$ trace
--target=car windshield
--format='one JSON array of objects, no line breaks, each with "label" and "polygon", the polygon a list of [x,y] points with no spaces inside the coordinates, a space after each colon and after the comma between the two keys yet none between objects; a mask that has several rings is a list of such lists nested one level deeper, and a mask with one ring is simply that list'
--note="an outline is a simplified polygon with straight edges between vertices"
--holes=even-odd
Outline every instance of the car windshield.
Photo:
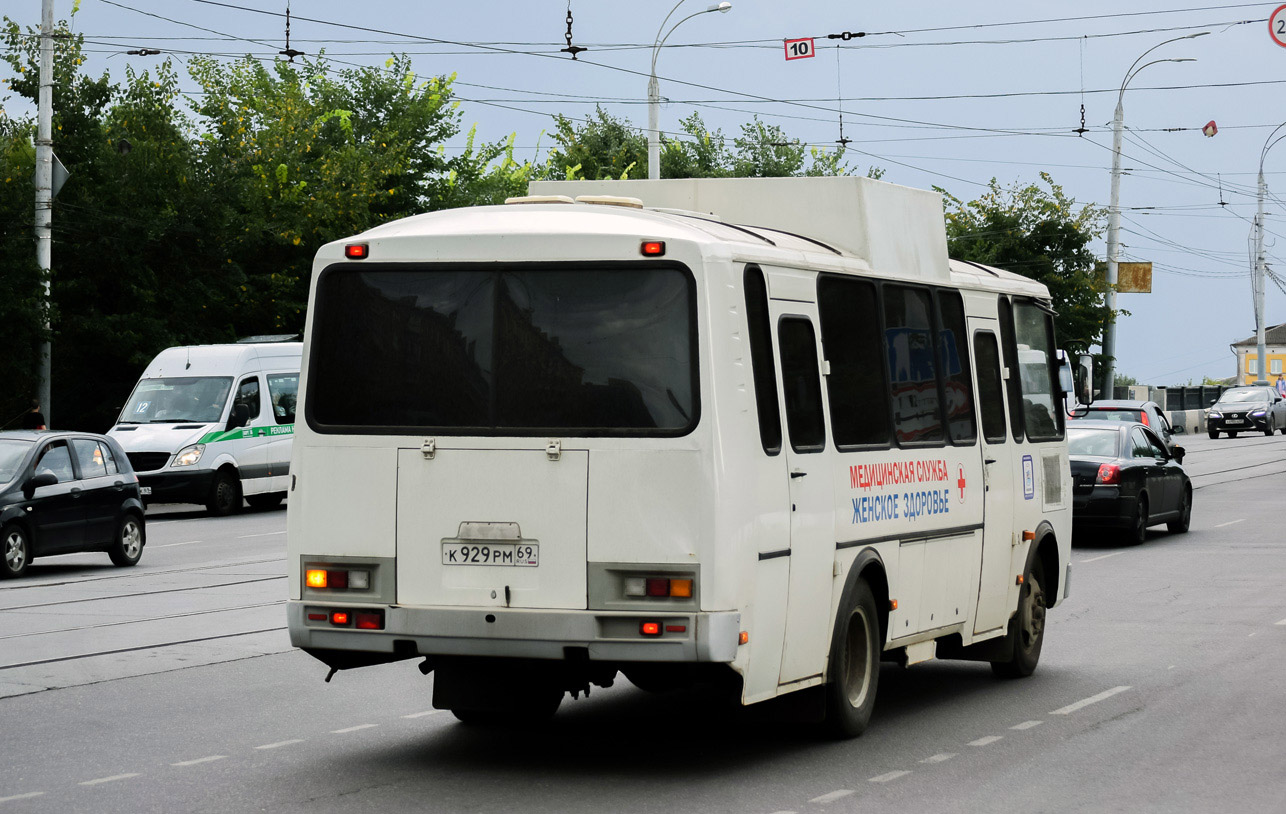
[{"label": "car windshield", "polygon": [[195,422],[208,423],[220,420],[232,383],[231,377],[169,377],[165,378],[147,378],[140,380],[120,416],[120,423],[180,423]]},{"label": "car windshield", "polygon": [[1234,403],[1265,402],[1269,400],[1268,395],[1268,391],[1262,388],[1248,388],[1240,389],[1230,390],[1222,394],[1219,399],[1219,403],[1229,404]]},{"label": "car windshield", "polygon": [[1118,456],[1119,440],[1120,433],[1114,429],[1086,428],[1069,428],[1067,433],[1068,449],[1069,455],[1073,455],[1114,458]]},{"label": "car windshield", "polygon": [[2,439],[0,443],[0,484],[8,483],[14,479],[19,473],[23,462],[32,445],[30,441],[15,439]]}]

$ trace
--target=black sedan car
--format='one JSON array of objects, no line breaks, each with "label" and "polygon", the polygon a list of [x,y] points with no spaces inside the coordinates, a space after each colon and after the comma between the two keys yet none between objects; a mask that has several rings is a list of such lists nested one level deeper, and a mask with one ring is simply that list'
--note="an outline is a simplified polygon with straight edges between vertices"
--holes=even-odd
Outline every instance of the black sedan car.
[{"label": "black sedan car", "polygon": [[140,496],[138,480],[121,448],[107,436],[76,432],[0,431],[0,578],[21,576],[35,557],[89,551],[104,551],[117,566],[132,566],[139,561],[145,542],[144,508]]},{"label": "black sedan car", "polygon": [[1270,436],[1275,429],[1286,435],[1286,402],[1273,387],[1257,386],[1241,386],[1224,391],[1216,403],[1210,407],[1207,418],[1208,436],[1216,439],[1222,431],[1235,438],[1239,432],[1258,431]]},{"label": "black sedan car", "polygon": [[1187,532],[1190,523],[1193,491],[1190,480],[1181,465],[1185,452],[1181,446],[1169,450],[1154,432],[1141,424],[1116,421],[1080,420],[1067,426],[1070,466],[1073,482],[1073,526],[1079,531],[1097,528],[1117,530],[1127,542],[1138,543],[1145,541],[1148,527],[1165,521],[1170,532]]}]

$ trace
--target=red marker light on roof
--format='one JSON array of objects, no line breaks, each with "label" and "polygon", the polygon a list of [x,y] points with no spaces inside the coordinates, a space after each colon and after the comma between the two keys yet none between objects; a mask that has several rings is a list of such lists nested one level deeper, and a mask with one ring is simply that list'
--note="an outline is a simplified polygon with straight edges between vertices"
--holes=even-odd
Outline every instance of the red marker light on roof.
[{"label": "red marker light on roof", "polygon": [[646,241],[641,244],[641,254],[645,256],[654,257],[664,256],[665,252],[665,241]]},{"label": "red marker light on roof", "polygon": [[360,243],[356,244],[347,244],[345,247],[345,256],[349,259],[359,260],[367,258],[369,253],[369,246],[365,243]]}]

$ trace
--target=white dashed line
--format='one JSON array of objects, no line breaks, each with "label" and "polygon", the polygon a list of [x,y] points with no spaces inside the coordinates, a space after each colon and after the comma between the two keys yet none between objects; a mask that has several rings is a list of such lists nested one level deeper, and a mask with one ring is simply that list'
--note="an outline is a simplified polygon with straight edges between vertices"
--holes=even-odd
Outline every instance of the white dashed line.
[{"label": "white dashed line", "polygon": [[1126,552],[1120,551],[1122,552],[1115,552],[1087,559],[1081,561],[1081,563],[1089,563],[1112,557],[1117,556]]},{"label": "white dashed line", "polygon": [[284,741],[253,747],[258,750],[264,750],[273,749],[304,742],[304,739],[292,739]]},{"label": "white dashed line", "polygon": [[1024,722],[1011,727],[1012,730],[1027,730],[1035,727],[1041,724],[1043,722],[1033,720]]},{"label": "white dashed line", "polygon": [[1002,739],[1004,736],[986,736],[970,742],[967,745],[978,747],[989,745]]},{"label": "white dashed line", "polygon": [[1257,631],[1249,634],[1248,633],[1248,638],[1251,637],[1255,637],[1253,636],[1257,635]]},{"label": "white dashed line", "polygon": [[194,544],[198,544],[204,542],[199,540],[197,541],[193,541],[179,542],[167,544],[158,545],[157,548],[162,547],[169,547],[182,546]]},{"label": "white dashed line", "polygon": [[442,711],[437,709],[400,716],[405,719],[415,719],[436,714]]},{"label": "white dashed line", "polygon": [[127,773],[118,775],[99,778],[87,781],[80,782],[79,785],[88,786],[96,785],[140,776],[140,773]]},{"label": "white dashed line", "polygon": [[225,759],[228,756],[220,755],[212,755],[201,758],[187,761],[178,762],[170,764],[171,766],[182,767],[191,766]]},{"label": "white dashed line", "polygon": [[1280,626],[1286,626],[1286,619],[1283,619],[1283,620],[1276,622],[1275,625]]},{"label": "white dashed line", "polygon": [[809,800],[810,803],[823,804],[829,803],[848,796],[854,794],[854,790],[843,789],[839,789]]},{"label": "white dashed line", "polygon": [[332,731],[332,734],[343,734],[370,728],[378,727],[378,724],[363,724],[347,728]]},{"label": "white dashed line", "polygon": [[1242,518],[1215,525],[1215,528],[1220,528],[1232,525],[1237,523],[1244,522],[1245,518]]},{"label": "white dashed line", "polygon": [[271,536],[285,534],[285,531],[277,531],[273,532],[243,535],[239,535],[236,539],[244,539],[267,536]]},{"label": "white dashed line", "polygon": [[869,778],[867,782],[876,783],[886,783],[898,779],[911,773],[910,771],[902,770],[895,770],[875,777]]},{"label": "white dashed line", "polygon": [[42,796],[45,792],[31,792],[29,793],[21,794],[4,797],[0,797],[0,803],[11,801],[27,799]]},{"label": "white dashed line", "polygon": [[919,761],[923,764],[934,764],[944,762],[956,756],[956,753],[940,753]]},{"label": "white dashed line", "polygon": [[772,814],[797,814],[797,812],[793,811],[784,810],[782,811],[772,812]]},{"label": "white dashed line", "polygon": [[1118,686],[1051,712],[1052,715],[1066,715],[1130,689],[1130,686]]}]

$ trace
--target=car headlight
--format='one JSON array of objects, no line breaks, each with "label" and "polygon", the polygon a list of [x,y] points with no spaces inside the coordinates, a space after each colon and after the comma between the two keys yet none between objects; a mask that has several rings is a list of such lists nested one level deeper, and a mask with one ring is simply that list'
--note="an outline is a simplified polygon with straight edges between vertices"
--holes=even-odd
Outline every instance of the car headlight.
[{"label": "car headlight", "polygon": [[196,444],[187,447],[179,451],[172,465],[175,466],[190,466],[196,464],[200,459],[206,446],[202,444]]},{"label": "car headlight", "polygon": [[1222,418],[1222,414],[1214,409],[1210,409],[1207,417],[1214,418]]},{"label": "car headlight", "polygon": [[1252,416],[1258,417],[1262,417],[1266,415],[1266,409],[1260,409],[1251,413]]}]

